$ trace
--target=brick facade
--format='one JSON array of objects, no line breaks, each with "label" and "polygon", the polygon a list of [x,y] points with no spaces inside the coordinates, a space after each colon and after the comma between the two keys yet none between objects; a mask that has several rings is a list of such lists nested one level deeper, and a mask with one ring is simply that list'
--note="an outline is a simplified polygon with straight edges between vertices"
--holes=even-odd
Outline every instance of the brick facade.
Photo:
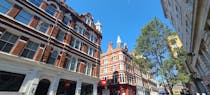
[{"label": "brick facade", "polygon": [[[80,91],[77,89],[81,86],[82,82],[80,78],[83,77],[83,81],[93,85],[93,94],[96,95],[97,87],[99,75],[100,58],[99,58],[101,50],[100,45],[102,37],[101,31],[91,26],[96,26],[93,20],[93,18],[90,25],[88,25],[85,20],[74,11],[65,4],[64,1],[60,2],[60,0],[39,0],[35,3],[28,0],[3,0],[3,2],[8,2],[6,3],[11,4],[11,8],[5,14],[1,13],[0,16],[1,20],[0,21],[0,42],[6,43],[10,45],[11,49],[9,52],[5,52],[2,50],[0,50],[0,54],[8,53],[7,57],[8,56],[15,55],[19,61],[18,60],[18,64],[25,65],[31,69],[31,71],[27,71],[26,77],[27,76],[26,80],[32,80],[35,75],[28,74],[28,72],[33,73],[45,73],[57,71],[55,75],[50,75],[50,77],[56,76],[58,78],[52,79],[51,84],[54,85],[49,87],[49,90],[55,90],[53,91],[49,91],[49,95],[55,95],[51,93],[56,92],[56,89],[50,87],[58,86],[59,82],[53,81],[60,79],[57,75],[62,73],[63,74],[58,76],[68,76],[75,77],[76,81],[80,81],[75,92],[76,95],[80,95]],[[75,27],[77,24],[77,22],[82,24],[85,31],[87,35],[83,35],[76,31],[75,32]],[[23,94],[28,95],[34,95],[30,91],[34,89],[31,85],[33,83],[25,81],[27,82],[22,86],[31,86],[29,87],[21,88],[21,91],[27,89],[31,90]],[[50,13],[46,8],[51,5],[56,8],[54,13]],[[69,20],[67,25],[63,20],[65,14],[70,14]],[[87,48],[92,48],[95,52],[94,56],[87,53]],[[90,34],[94,34],[96,37],[93,39],[98,41],[96,43],[89,38]],[[7,32],[9,37],[6,41],[1,36],[6,35]],[[64,32],[64,36],[59,34],[60,31]],[[41,23],[46,23],[46,25],[41,26],[40,22]],[[27,57],[23,58],[23,51]],[[92,18],[91,14],[87,17]],[[81,43],[81,46],[76,46],[79,44]],[[21,72],[25,72],[26,68]],[[37,86],[38,82],[35,82],[36,86]],[[30,66],[34,66],[35,63],[35,68]],[[25,24],[26,21],[29,24]],[[23,62],[29,62],[26,64]],[[39,70],[41,71],[36,71],[35,69]],[[43,72],[47,70],[49,72]],[[41,75],[36,77],[42,77]],[[15,37],[13,39],[10,37]],[[0,55],[0,60],[2,57]],[[60,40],[57,38],[60,37]],[[43,31],[40,30],[47,30]],[[76,47],[83,47],[79,48]]]}]

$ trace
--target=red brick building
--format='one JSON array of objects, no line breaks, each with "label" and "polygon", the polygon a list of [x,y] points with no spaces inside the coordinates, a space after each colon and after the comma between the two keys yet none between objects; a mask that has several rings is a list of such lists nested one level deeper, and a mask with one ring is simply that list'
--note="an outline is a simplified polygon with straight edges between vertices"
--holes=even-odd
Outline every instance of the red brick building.
[{"label": "red brick building", "polygon": [[0,7],[0,85],[0,93],[3,91],[9,92],[22,93],[25,95],[56,95],[60,94],[64,95],[85,95],[90,94],[97,95],[97,85],[99,80],[100,52],[101,52],[100,45],[102,37],[101,30],[101,23],[94,23],[93,18],[90,13],[80,15],[78,14],[68,6],[65,4],[65,0],[1,0]]},{"label": "red brick building", "polygon": [[107,82],[107,83],[106,87],[99,87],[99,89],[100,95],[135,95],[136,91],[134,73],[134,67],[132,64],[132,57],[129,55],[128,50],[126,45],[122,45],[122,43],[120,38],[118,35],[117,43],[117,47],[115,48],[113,48],[113,44],[111,43],[109,43],[107,52],[101,54],[101,60],[100,75],[100,79],[102,80],[106,80]]}]

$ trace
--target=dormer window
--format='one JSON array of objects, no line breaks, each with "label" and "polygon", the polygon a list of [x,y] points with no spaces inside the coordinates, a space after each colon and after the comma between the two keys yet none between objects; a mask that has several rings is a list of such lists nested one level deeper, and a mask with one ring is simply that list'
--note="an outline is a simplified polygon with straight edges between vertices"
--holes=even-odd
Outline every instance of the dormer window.
[{"label": "dormer window", "polygon": [[53,16],[54,16],[54,15],[56,11],[56,6],[52,4],[49,4],[45,10],[46,12]]},{"label": "dormer window", "polygon": [[90,18],[86,18],[86,25],[87,23],[90,27],[92,22]]},{"label": "dormer window", "polygon": [[70,14],[65,14],[63,19],[62,22],[66,25],[68,25],[70,22],[72,18],[71,18]]}]

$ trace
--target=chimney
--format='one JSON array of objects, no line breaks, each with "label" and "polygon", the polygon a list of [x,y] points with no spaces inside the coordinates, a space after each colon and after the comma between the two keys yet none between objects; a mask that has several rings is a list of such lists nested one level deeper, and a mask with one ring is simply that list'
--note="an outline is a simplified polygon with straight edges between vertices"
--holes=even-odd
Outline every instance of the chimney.
[{"label": "chimney", "polygon": [[110,42],[109,41],[107,53],[108,52],[113,50],[113,44],[114,43]]}]

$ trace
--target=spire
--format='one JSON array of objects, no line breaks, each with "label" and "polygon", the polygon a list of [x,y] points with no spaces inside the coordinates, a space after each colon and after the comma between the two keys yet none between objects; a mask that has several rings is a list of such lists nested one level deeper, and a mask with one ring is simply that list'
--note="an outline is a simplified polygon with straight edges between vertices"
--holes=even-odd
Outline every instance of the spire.
[{"label": "spire", "polygon": [[120,36],[118,35],[117,39],[117,43],[122,43]]},{"label": "spire", "polygon": [[117,48],[122,48],[122,42],[120,36],[118,34],[117,41]]}]

